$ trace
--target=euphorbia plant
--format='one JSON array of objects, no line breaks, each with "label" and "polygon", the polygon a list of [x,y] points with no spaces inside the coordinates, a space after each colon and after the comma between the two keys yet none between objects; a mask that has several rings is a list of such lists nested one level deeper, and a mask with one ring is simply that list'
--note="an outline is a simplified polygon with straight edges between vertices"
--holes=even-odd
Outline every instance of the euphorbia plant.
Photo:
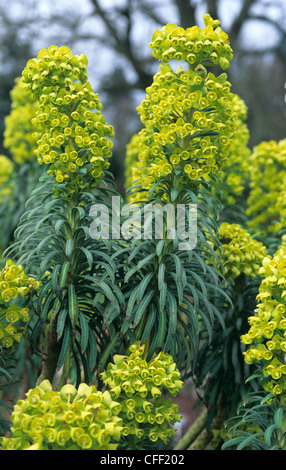
[{"label": "euphorbia plant", "polygon": [[[27,63],[20,82],[36,103],[32,122],[35,127],[36,158],[44,170],[15,233],[16,239],[8,253],[37,277],[40,289],[29,297],[30,318],[28,340],[30,349],[40,356],[41,364],[35,391],[28,393],[29,406],[34,404],[30,397],[47,393],[46,398],[71,386],[77,402],[83,403],[77,394],[101,394],[104,386],[122,408],[116,408],[122,421],[123,448],[140,446],[140,441],[148,447],[160,439],[165,445],[173,434],[169,426],[179,419],[176,407],[162,396],[160,388],[174,396],[181,388],[180,374],[190,376],[193,372],[203,330],[210,342],[215,328],[224,326],[224,312],[218,308],[218,298],[227,303],[230,299],[224,291],[225,283],[220,255],[222,248],[217,222],[220,212],[217,190],[225,170],[230,168],[229,158],[242,131],[242,102],[230,91],[231,85],[225,72],[217,76],[210,71],[213,65],[226,70],[233,55],[228,38],[219,26],[219,22],[205,14],[205,26],[202,30],[196,26],[186,29],[170,24],[155,32],[151,44],[154,57],[162,62],[138,110],[144,127],[132,140],[127,152],[128,179],[127,206],[119,197],[108,169],[114,131],[105,121],[99,96],[93,92],[87,76],[87,59],[85,55],[74,56],[69,48],[52,46],[39,52],[38,56]],[[109,225],[106,238],[91,237],[90,227],[96,216],[95,208],[113,209],[111,196],[116,196],[125,215],[125,228],[131,224],[128,214],[137,202],[140,216],[144,216],[146,207],[152,210],[146,225],[156,222],[156,213],[167,206],[172,208],[176,223],[170,230],[168,218],[161,217],[161,236],[134,236],[141,227],[137,219],[128,237],[113,236],[113,227]],[[55,428],[46,436],[38,419],[35,425],[37,429],[36,445],[51,448],[67,442],[81,440],[84,448],[102,448],[95,430],[94,440],[80,437],[93,432],[64,433],[57,436]],[[30,433],[30,418],[24,418],[28,437],[15,430],[16,437],[24,447],[35,443]],[[116,429],[116,439],[122,422],[108,422],[108,429]],[[181,63],[176,71],[170,63],[173,59]],[[15,414],[15,429],[22,421],[17,421],[19,408]],[[115,365],[106,366],[113,356]],[[50,385],[58,388],[58,392],[51,392]],[[195,220],[190,209],[196,209]],[[125,358],[130,347],[131,358]],[[95,381],[99,391],[92,388]]]},{"label": "euphorbia plant", "polygon": [[156,355],[147,363],[142,356],[144,348],[135,343],[130,349],[131,353],[127,356],[115,355],[113,363],[108,364],[107,370],[101,376],[106,389],[102,391],[97,390],[96,386],[82,383],[76,388],[71,384],[66,384],[57,391],[53,391],[51,383],[46,379],[26,394],[26,400],[18,400],[11,417],[13,425],[11,438],[1,438],[4,450],[92,450],[141,449],[145,447],[152,448],[152,444],[161,441],[166,444],[175,433],[175,429],[170,427],[182,418],[178,413],[178,406],[173,404],[171,398],[167,399],[162,395],[165,390],[169,390],[172,396],[176,396],[183,384],[175,364],[170,356],[163,353]]},{"label": "euphorbia plant", "polygon": [[265,256],[259,271],[262,279],[256,299],[257,307],[253,315],[249,316],[248,322],[249,326],[248,331],[240,338],[246,349],[244,353],[245,362],[255,367],[253,374],[246,379],[249,381],[258,381],[258,386],[254,392],[246,395],[238,409],[238,416],[233,417],[228,424],[228,432],[225,443],[224,448],[255,450],[285,450],[285,404],[286,370],[285,357],[286,343],[285,339],[286,323],[285,282],[285,238],[283,237],[281,245],[273,256]]},{"label": "euphorbia plant", "polygon": [[[181,250],[175,237],[171,240],[167,230],[168,226],[166,220],[163,240],[133,240],[133,250],[128,260],[129,268],[125,276],[128,280],[129,300],[127,306],[128,315],[123,325],[124,331],[134,329],[136,337],[146,339],[151,353],[160,345],[174,357],[180,368],[189,371],[192,359],[196,353],[201,325],[205,325],[211,338],[212,326],[217,317],[223,324],[221,313],[210,299],[215,298],[223,284],[219,262],[215,265],[208,261],[218,257],[213,249],[213,240],[219,247],[217,220],[220,205],[213,196],[213,187],[219,186],[219,176],[231,151],[231,142],[241,124],[241,115],[236,95],[232,94],[226,72],[217,76],[206,68],[219,64],[226,69],[232,57],[232,53],[227,36],[209,15],[204,15],[205,27],[201,29],[194,27],[186,29],[170,24],[155,32],[150,47],[154,49],[153,55],[163,62],[138,109],[144,127],[132,140],[128,146],[127,159],[128,200],[132,203],[145,203],[161,205],[172,204],[177,215],[181,207],[185,208],[184,220],[187,226],[190,220],[189,207],[193,204],[197,205],[197,244],[190,249]],[[169,62],[173,59],[181,63],[177,70]]]},{"label": "euphorbia plant", "polygon": [[86,381],[90,382],[92,372],[98,362],[98,351],[104,352],[113,330],[103,331],[101,319],[105,300],[116,303],[118,309],[123,301],[123,296],[109,287],[114,283],[115,266],[108,254],[109,245],[103,241],[94,242],[89,235],[90,218],[88,213],[91,203],[105,200],[112,193],[112,183],[108,175],[101,179],[109,165],[111,142],[108,137],[113,137],[113,128],[106,124],[100,110],[102,106],[97,95],[93,92],[87,78],[87,61],[85,56],[73,56],[69,48],[52,46],[47,50],[42,50],[37,58],[29,61],[23,73],[22,80],[39,104],[32,120],[36,130],[34,137],[37,143],[36,153],[39,163],[46,167],[40,185],[34,192],[30,201],[31,209],[25,213],[16,233],[17,241],[12,250],[19,252],[21,261],[41,279],[43,284],[38,296],[33,299],[33,328],[30,338],[31,349],[40,347],[42,364],[39,382],[45,379],[52,380],[57,369],[65,365],[63,372],[63,383],[68,378],[72,356],[80,380],[82,364]]}]

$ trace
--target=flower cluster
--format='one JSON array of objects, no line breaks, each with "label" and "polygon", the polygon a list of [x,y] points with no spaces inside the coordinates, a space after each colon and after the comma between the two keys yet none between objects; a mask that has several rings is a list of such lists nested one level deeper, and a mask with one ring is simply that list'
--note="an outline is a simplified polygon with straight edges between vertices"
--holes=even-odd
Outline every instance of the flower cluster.
[{"label": "flower cluster", "polygon": [[32,119],[34,118],[38,105],[37,101],[33,97],[32,92],[25,87],[22,78],[18,77],[15,81],[14,87],[11,92],[11,112],[5,119],[4,145],[10,152],[15,163],[22,164],[25,162],[29,162],[35,159],[36,142],[33,136],[35,130],[32,123]]},{"label": "flower cluster", "polygon": [[144,347],[136,343],[129,348],[131,353],[128,357],[118,355],[114,357],[114,363],[109,364],[106,371],[101,374],[102,380],[110,392],[111,396],[121,404],[122,409],[120,415],[123,420],[124,426],[122,430],[122,435],[127,436],[129,440],[136,438],[142,440],[146,439],[152,442],[162,440],[165,444],[175,433],[174,428],[170,428],[170,424],[174,424],[182,418],[178,413],[178,406],[172,403],[172,399],[163,396],[164,390],[175,396],[183,388],[183,383],[180,379],[180,374],[171,356],[162,352],[155,356],[148,362],[143,358]]},{"label": "flower cluster", "polygon": [[262,369],[265,379],[262,383],[265,389],[275,395],[285,395],[286,389],[286,364],[285,360],[286,344],[286,254],[286,248],[284,243],[277,251],[273,257],[268,256],[264,258],[262,266],[259,273],[263,277],[257,297],[258,305],[254,315],[249,318],[249,323],[250,327],[247,333],[243,335],[241,339],[243,343],[249,346],[245,353],[245,359],[246,363],[250,364],[258,362],[262,362]]},{"label": "flower cluster", "polygon": [[[135,161],[135,143],[137,147],[137,162],[134,167],[133,173],[128,175],[133,181],[140,180],[141,189],[146,191],[161,178],[169,177],[170,173],[179,175],[181,186],[196,186],[210,175],[219,173],[226,163],[231,149],[232,138],[236,131],[241,119],[241,112],[237,104],[237,97],[230,91],[231,85],[227,79],[227,74],[223,73],[217,77],[212,72],[208,72],[203,64],[201,53],[194,51],[195,60],[192,67],[186,70],[181,64],[175,72],[169,63],[160,64],[159,72],[155,74],[152,85],[146,88],[146,96],[137,109],[144,127],[132,141],[131,148],[127,147],[127,162],[129,167],[129,160]],[[173,29],[174,25],[169,25],[172,31],[166,27],[165,32],[170,41],[176,38],[175,32],[184,37],[182,28]],[[187,60],[184,54],[181,60]],[[179,43],[174,47],[180,48]]]},{"label": "flower cluster", "polygon": [[155,75],[152,85],[146,89],[147,95],[138,108],[141,119],[145,126],[139,133],[140,140],[138,157],[142,171],[141,181],[142,187],[148,189],[160,178],[168,175],[176,170],[182,170],[181,182],[187,184],[200,181],[210,173],[216,173],[223,167],[230,150],[231,138],[236,128],[236,114],[232,104],[234,96],[230,91],[230,86],[226,74],[222,74],[218,77],[211,73],[206,74],[205,69],[199,65],[195,71],[184,71],[181,66],[175,73],[168,64],[160,67],[160,71]]},{"label": "flower cluster", "polygon": [[71,384],[64,385],[60,391],[53,391],[50,382],[45,380],[37,387],[28,391],[25,400],[19,400],[14,408],[11,418],[13,424],[11,438],[0,438],[4,450],[115,450],[121,435],[122,424],[118,414],[121,408],[119,404],[113,401],[108,391],[101,393],[93,386],[89,386],[83,383],[77,389]]},{"label": "flower cluster", "polygon": [[250,193],[247,202],[248,227],[257,231],[262,231],[267,234],[273,234],[285,226],[286,222],[285,186],[286,182],[286,138],[278,142],[274,141],[262,142],[254,148],[253,152],[250,158]]},{"label": "flower cluster", "polygon": [[7,196],[13,192],[13,183],[12,178],[14,170],[14,166],[12,161],[9,158],[4,155],[0,155],[0,204],[4,200],[6,196]]},{"label": "flower cluster", "polygon": [[26,274],[22,265],[16,265],[12,260],[8,260],[5,265],[0,274],[0,301],[7,302],[17,298],[19,294],[22,298],[29,294],[30,290],[38,290],[40,286],[40,282]]},{"label": "flower cluster", "polygon": [[25,329],[25,326],[19,326],[22,322],[27,323],[30,317],[28,308],[22,308],[16,305],[12,305],[7,308],[0,308],[0,343],[6,350],[13,346],[14,342],[20,342]]},{"label": "flower cluster", "polygon": [[25,274],[23,266],[14,264],[12,260],[8,260],[5,265],[0,274],[0,342],[4,348],[10,348],[15,342],[19,342],[24,332],[24,327],[22,326],[22,322],[27,323],[29,319],[29,309],[20,307],[12,304],[7,307],[7,303],[16,299],[18,296],[25,297],[33,290],[38,290],[40,286],[40,282],[36,281],[34,278],[30,277]]},{"label": "flower cluster", "polygon": [[227,34],[219,27],[220,20],[213,20],[209,14],[203,15],[205,26],[202,30],[196,26],[185,29],[174,24],[169,24],[165,26],[160,30],[155,30],[151,43],[149,47],[153,49],[153,56],[157,59],[163,62],[168,62],[172,59],[179,61],[185,60],[190,65],[197,63],[202,63],[218,65],[224,70],[228,68],[233,56],[233,52],[229,44],[229,39]]},{"label": "flower cluster", "polygon": [[266,247],[260,242],[252,238],[246,229],[244,229],[238,224],[231,224],[224,222],[219,226],[219,236],[222,247],[222,262],[224,266],[226,276],[234,279],[242,273],[248,277],[254,278],[259,274],[262,262],[267,254]]},{"label": "flower cluster", "polygon": [[36,155],[40,164],[47,164],[47,172],[55,177],[54,193],[57,198],[61,194],[71,196],[79,189],[91,189],[98,186],[100,179],[109,165],[112,143],[108,138],[114,136],[114,128],[107,124],[101,112],[102,105],[97,94],[94,93],[90,84],[87,79],[87,59],[85,55],[74,56],[69,48],[51,45],[48,49],[42,49],[36,58],[29,60],[22,74],[23,80],[38,102],[38,109],[32,122],[36,129],[34,136],[37,142]]},{"label": "flower cluster", "polygon": [[236,95],[233,100],[233,108],[237,116],[237,127],[236,131],[232,136],[229,156],[222,169],[219,173],[222,182],[218,183],[218,187],[221,192],[220,199],[224,206],[230,205],[235,203],[242,194],[250,175],[250,159],[251,151],[248,146],[249,138],[249,130],[246,123],[247,115],[247,108],[245,103],[240,97]]}]

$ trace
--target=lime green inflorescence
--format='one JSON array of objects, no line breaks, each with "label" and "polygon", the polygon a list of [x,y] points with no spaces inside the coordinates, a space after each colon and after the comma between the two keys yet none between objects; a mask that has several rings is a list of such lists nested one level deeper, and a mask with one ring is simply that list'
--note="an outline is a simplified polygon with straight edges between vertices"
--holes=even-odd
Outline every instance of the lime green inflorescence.
[{"label": "lime green inflorescence", "polygon": [[4,155],[0,155],[0,204],[3,202],[6,197],[7,196],[13,192],[14,188],[13,180],[14,166],[13,162],[7,157]]},{"label": "lime green inflorescence", "polygon": [[247,107],[243,100],[238,96],[236,95],[233,100],[233,109],[237,116],[237,129],[231,140],[230,152],[226,162],[224,164],[222,169],[219,173],[222,183],[218,182],[218,187],[222,193],[219,197],[224,206],[235,204],[237,200],[242,194],[247,184],[250,177],[250,159],[251,151],[248,146],[250,135],[246,122],[247,116]]},{"label": "lime green inflorescence", "polygon": [[135,437],[140,441],[146,436],[149,441],[154,442],[161,440],[166,443],[176,431],[169,426],[182,419],[178,414],[178,406],[173,404],[170,398],[166,399],[162,394],[164,390],[175,396],[184,384],[180,379],[180,375],[171,357],[161,352],[147,363],[143,358],[144,348],[135,343],[130,349],[131,353],[128,357],[124,356],[114,356],[114,363],[109,364],[106,371],[100,375],[107,390],[100,392],[94,385],[90,386],[83,383],[77,389],[71,384],[64,385],[60,391],[53,391],[50,382],[46,380],[35,388],[28,391],[25,400],[19,400],[15,406],[11,416],[12,426],[10,438],[0,438],[0,442],[4,450],[116,450],[121,437],[128,436],[128,441]]},{"label": "lime green inflorescence", "polygon": [[37,387],[28,391],[25,400],[18,401],[11,416],[13,425],[11,438],[0,438],[4,450],[98,450],[102,449],[115,450],[117,446],[116,442],[120,439],[122,426],[121,419],[117,416],[120,410],[120,405],[113,401],[108,391],[102,393],[97,390],[95,386],[89,386],[85,384],[80,384],[77,390],[71,383],[63,386],[60,391],[53,391],[50,382],[45,380]]},{"label": "lime green inflorescence", "polygon": [[130,347],[131,354],[128,357],[119,355],[114,357],[114,364],[110,364],[105,372],[101,374],[102,379],[110,392],[111,396],[121,404],[122,408],[120,415],[123,419],[124,426],[122,432],[123,436],[128,436],[128,439],[135,437],[142,439],[146,438],[152,442],[160,440],[166,444],[175,433],[175,429],[170,427],[170,424],[174,425],[176,422],[180,421],[181,417],[178,413],[178,406],[172,403],[172,399],[163,396],[163,391],[168,392],[175,397],[183,387],[183,383],[180,379],[180,374],[171,356],[162,352],[155,356],[148,362],[143,357],[144,351],[144,347],[137,344]]},{"label": "lime green inflorescence", "polygon": [[248,348],[245,353],[245,360],[247,364],[258,363],[262,364],[262,371],[265,377],[262,383],[265,389],[275,395],[279,395],[285,404],[286,382],[286,364],[285,360],[286,344],[286,248],[285,243],[277,250],[273,257],[268,256],[264,258],[262,266],[259,272],[263,277],[257,297],[258,305],[254,315],[249,318],[250,329],[241,339],[243,344],[247,345]]},{"label": "lime green inflorescence", "polygon": [[205,26],[202,30],[196,26],[184,29],[174,24],[169,24],[163,27],[162,30],[156,30],[153,36],[150,46],[153,50],[153,56],[157,59],[163,62],[168,62],[172,59],[179,61],[183,60],[192,65],[198,62],[207,64],[210,62],[214,65],[219,65],[223,70],[228,68],[233,56],[232,50],[229,44],[228,36],[219,26],[220,20],[213,20],[209,14],[203,15]]},{"label": "lime green inflorescence", "polygon": [[[202,31],[195,27],[185,30],[175,25],[168,25],[155,33],[151,44],[155,57],[164,62],[174,59],[186,62],[189,68],[185,70],[181,64],[175,72],[169,63],[161,64],[159,72],[154,76],[153,83],[146,90],[147,94],[138,109],[141,120],[145,127],[133,139],[127,149],[127,166],[134,165],[134,170],[128,170],[127,176],[128,182],[139,180],[142,189],[146,191],[162,177],[167,177],[173,172],[180,172],[180,185],[197,184],[210,175],[219,173],[224,167],[231,149],[231,143],[240,122],[240,112],[236,96],[230,92],[231,84],[228,82],[226,72],[217,77],[212,73],[207,71],[204,65],[220,63],[225,69],[232,57],[227,35],[219,29],[214,31],[215,22],[207,15],[204,17],[206,26]],[[135,163],[136,146],[138,146],[137,163]],[[220,50],[220,60],[215,58]],[[195,57],[191,61],[190,56]]]},{"label": "lime green inflorescence", "polygon": [[251,229],[268,234],[273,234],[286,226],[286,195],[285,191],[286,177],[286,138],[278,142],[274,141],[262,142],[254,148],[253,152],[250,158],[250,193],[247,202],[247,207],[248,225]]},{"label": "lime green inflorescence", "polygon": [[25,162],[29,162],[36,159],[35,153],[36,147],[36,143],[34,137],[35,130],[32,122],[38,107],[38,103],[34,98],[30,90],[27,89],[21,77],[18,77],[15,81],[15,85],[11,92],[11,100],[12,102],[10,114],[5,119],[4,145],[10,152],[14,162],[20,165]]},{"label": "lime green inflorescence", "polygon": [[29,309],[12,304],[18,296],[25,298],[31,291],[35,291],[39,289],[40,283],[33,278],[25,274],[23,266],[14,264],[12,260],[8,260],[5,265],[0,274],[0,344],[5,348],[10,348],[15,342],[19,342],[23,334],[24,330],[24,326],[19,326],[22,322],[27,323],[29,319]]},{"label": "lime green inflorescence", "polygon": [[242,274],[252,278],[258,276],[263,259],[267,256],[267,249],[262,243],[252,238],[252,237],[245,228],[244,230],[239,224],[231,224],[224,222],[219,226],[219,236],[222,246],[222,252],[221,257],[225,272],[225,276],[234,279]]},{"label": "lime green inflorescence", "polygon": [[69,48],[51,45],[48,49],[42,49],[36,58],[29,60],[23,72],[23,81],[38,102],[38,109],[32,123],[36,129],[35,138],[37,142],[37,148],[36,153],[39,163],[47,165],[47,172],[55,177],[56,184],[60,184],[60,189],[55,187],[54,192],[56,197],[64,194],[69,196],[77,192],[78,188],[87,189],[97,187],[104,172],[109,167],[110,149],[113,145],[109,138],[114,136],[114,128],[107,124],[101,112],[102,106],[98,96],[93,91],[87,76],[87,59],[85,55],[74,56]]}]

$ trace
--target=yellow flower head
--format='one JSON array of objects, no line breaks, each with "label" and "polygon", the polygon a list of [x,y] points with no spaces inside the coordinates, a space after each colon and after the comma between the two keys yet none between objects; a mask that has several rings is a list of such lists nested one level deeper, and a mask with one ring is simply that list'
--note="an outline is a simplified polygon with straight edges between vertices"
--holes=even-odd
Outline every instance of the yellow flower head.
[{"label": "yellow flower head", "polygon": [[32,124],[32,119],[34,118],[38,105],[30,91],[25,86],[20,76],[15,81],[14,87],[11,92],[11,99],[12,101],[10,114],[5,118],[4,145],[10,152],[15,163],[21,164],[35,159],[36,142],[33,136],[35,130]]},{"label": "yellow flower head", "polygon": [[262,386],[269,392],[275,395],[280,395],[285,401],[286,383],[286,364],[285,359],[286,343],[286,249],[283,244],[273,256],[266,256],[263,260],[259,273],[263,277],[257,297],[257,308],[253,316],[249,317],[249,323],[250,327],[247,333],[242,336],[242,343],[246,344],[248,348],[245,353],[245,361],[249,364],[260,362],[265,379]]},{"label": "yellow flower head", "polygon": [[111,398],[109,392],[98,392],[95,386],[89,386],[83,383],[76,389],[72,384],[67,384],[58,391],[53,391],[49,381],[45,380],[38,387],[29,390],[24,400],[19,400],[15,406],[11,416],[13,426],[10,438],[0,438],[4,450],[12,449],[17,450],[89,450],[116,450],[118,441],[121,437],[122,421],[118,414],[121,408]]},{"label": "yellow flower head", "polygon": [[0,204],[5,198],[5,197],[13,192],[14,185],[12,179],[14,171],[14,167],[13,163],[9,158],[4,155],[0,155]]},{"label": "yellow flower head", "polygon": [[285,202],[286,166],[286,138],[278,142],[272,141],[262,142],[254,148],[249,160],[250,192],[247,203],[248,226],[252,229],[262,232],[269,235],[274,233],[286,226],[286,206]]},{"label": "yellow flower head", "polygon": [[261,266],[263,260],[267,254],[266,247],[260,242],[252,238],[246,229],[244,229],[238,224],[221,223],[219,230],[219,236],[222,246],[222,262],[225,269],[226,277],[235,278],[242,274],[252,278],[258,276]]},{"label": "yellow flower head", "polygon": [[205,26],[202,30],[196,26],[185,29],[174,24],[168,24],[161,29],[154,32],[150,46],[153,50],[154,57],[163,62],[168,62],[172,59],[179,61],[183,60],[190,64],[199,63],[208,63],[210,60],[212,64],[219,65],[224,70],[228,68],[229,64],[233,57],[233,53],[229,43],[228,35],[221,29],[219,20],[213,20],[209,14],[203,16]]},{"label": "yellow flower head", "polygon": [[[185,30],[175,25],[167,25],[160,31],[155,31],[151,45],[154,50],[154,56],[163,63],[153,79],[153,83],[146,90],[146,96],[137,109],[144,127],[132,141],[127,149],[127,166],[133,163],[134,168],[129,170],[127,183],[138,180],[144,193],[134,193],[130,198],[133,202],[144,197],[151,186],[161,178],[170,178],[170,175],[180,175],[180,183],[182,187],[197,186],[211,174],[217,174],[222,171],[230,153],[233,138],[241,121],[241,109],[237,104],[238,98],[229,91],[231,87],[225,72],[217,77],[206,69],[205,65],[217,64],[231,59],[232,55],[227,36],[210,17],[205,17],[206,27],[202,30],[196,27]],[[172,59],[183,61],[188,65],[187,71],[182,64],[175,72],[168,62]],[[219,59],[214,59],[213,53],[220,54]]]},{"label": "yellow flower head", "polygon": [[112,143],[109,138],[114,136],[113,127],[107,124],[101,112],[102,107],[98,95],[94,93],[90,84],[87,79],[87,59],[85,55],[74,56],[69,48],[51,45],[48,49],[42,49],[36,58],[29,60],[22,74],[23,81],[38,102],[38,108],[32,122],[36,130],[34,136],[37,142],[36,156],[40,164],[47,164],[47,172],[55,177],[55,184],[54,193],[56,197],[60,194],[70,196],[80,188],[92,188],[97,186],[100,179],[109,165]]}]

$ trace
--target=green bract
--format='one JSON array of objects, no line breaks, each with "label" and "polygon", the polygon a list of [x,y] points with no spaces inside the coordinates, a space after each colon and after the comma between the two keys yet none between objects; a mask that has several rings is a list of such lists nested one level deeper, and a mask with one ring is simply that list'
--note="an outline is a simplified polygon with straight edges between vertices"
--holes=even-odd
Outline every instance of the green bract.
[{"label": "green bract", "polygon": [[13,162],[4,155],[0,155],[0,203],[4,202],[6,197],[14,191],[14,185],[12,179],[12,178],[14,171],[14,167]]},{"label": "green bract", "polygon": [[128,437],[128,447],[132,446],[131,442],[142,445],[145,439],[154,442],[161,440],[166,444],[175,433],[175,429],[170,427],[182,419],[178,412],[178,406],[173,404],[171,398],[164,397],[163,393],[167,391],[175,397],[183,385],[178,369],[170,356],[161,352],[147,363],[143,358],[144,348],[135,343],[130,349],[131,353],[128,357],[116,355],[113,363],[109,364],[106,371],[100,375],[107,389],[101,393],[94,385],[80,384],[77,389],[71,384],[66,384],[58,391],[53,391],[49,380],[44,380],[35,388],[28,391],[25,400],[19,400],[15,406],[11,418],[13,425],[10,438],[0,438],[4,450],[116,450],[119,442]]},{"label": "green bract", "polygon": [[37,144],[36,153],[39,163],[47,165],[47,172],[55,177],[55,182],[61,184],[61,190],[55,188],[54,193],[56,197],[65,194],[70,197],[78,190],[88,189],[97,187],[100,179],[109,165],[110,149],[113,143],[108,139],[114,135],[113,127],[106,124],[105,120],[100,111],[102,107],[98,95],[94,93],[87,79],[87,60],[85,55],[74,56],[69,48],[63,47],[51,46],[47,49],[42,49],[39,53],[37,58],[29,60],[23,72],[23,81],[39,104],[32,122],[36,130],[35,137]]},{"label": "green bract", "polygon": [[121,410],[118,416],[122,417],[124,427],[122,431],[123,436],[127,437],[128,447],[132,441],[135,449],[137,445],[142,446],[144,441],[154,441],[161,440],[166,444],[175,433],[175,428],[169,427],[182,419],[178,412],[178,406],[172,403],[172,399],[164,396],[167,391],[172,396],[176,396],[183,386],[178,369],[171,356],[162,352],[153,356],[148,363],[144,357],[144,345],[135,344],[129,348],[132,353],[128,356],[114,355],[114,363],[110,363],[101,377],[111,396],[121,404]]},{"label": "green bract", "polygon": [[12,102],[10,115],[9,113],[5,120],[4,145],[10,152],[15,163],[20,165],[25,162],[29,162],[35,159],[36,142],[33,135],[35,130],[32,123],[32,119],[34,118],[39,103],[34,98],[30,90],[26,88],[22,78],[18,77],[15,81],[14,87],[11,92],[11,98]]},{"label": "green bract", "polygon": [[244,344],[249,345],[245,355],[245,361],[248,363],[260,362],[263,366],[262,370],[265,378],[262,382],[265,389],[275,395],[281,395],[281,398],[285,404],[286,378],[286,366],[285,362],[286,340],[286,305],[285,301],[286,273],[285,267],[286,253],[286,249],[283,244],[277,251],[272,258],[268,256],[264,258],[262,266],[259,273],[263,277],[257,297],[257,309],[254,315],[249,318],[249,330],[241,339]]},{"label": "green bract", "polygon": [[24,330],[24,326],[20,326],[21,323],[27,323],[29,319],[29,308],[23,308],[14,304],[14,302],[18,297],[22,298],[26,297],[33,292],[39,290],[40,286],[40,282],[25,274],[24,267],[20,265],[16,265],[13,261],[8,260],[5,265],[0,274],[0,344],[7,349],[11,347],[15,342],[20,342]]},{"label": "green bract", "polygon": [[224,69],[228,68],[229,63],[233,56],[232,50],[229,44],[228,36],[219,26],[219,20],[213,20],[209,14],[203,15],[205,26],[202,30],[196,26],[184,29],[174,24],[169,24],[165,26],[160,30],[155,30],[150,47],[154,49],[153,56],[164,62],[169,62],[172,58],[179,61],[184,60],[192,65],[197,62],[208,64],[218,64]]},{"label": "green bract", "polygon": [[95,386],[89,386],[81,383],[77,389],[72,385],[64,385],[60,391],[52,391],[52,387],[49,381],[45,380],[35,388],[28,391],[25,400],[19,400],[15,406],[11,418],[13,424],[11,438],[0,438],[4,450],[98,450],[102,449],[115,450],[122,430],[122,420],[117,416],[120,410],[120,405],[112,400],[109,392],[99,392]]},{"label": "green bract", "polygon": [[234,279],[242,273],[249,277],[256,277],[258,274],[263,260],[267,254],[266,247],[260,242],[252,238],[252,237],[248,231],[237,224],[230,224],[225,222],[220,225],[219,234],[222,245],[222,261],[226,275],[226,276]]},{"label": "green bract", "polygon": [[285,217],[286,213],[285,200],[286,162],[286,138],[278,142],[274,141],[262,142],[254,147],[253,151],[249,160],[250,184],[250,192],[247,201],[247,207],[248,225],[250,229],[262,232],[262,234],[273,235],[278,231],[285,227]]}]

